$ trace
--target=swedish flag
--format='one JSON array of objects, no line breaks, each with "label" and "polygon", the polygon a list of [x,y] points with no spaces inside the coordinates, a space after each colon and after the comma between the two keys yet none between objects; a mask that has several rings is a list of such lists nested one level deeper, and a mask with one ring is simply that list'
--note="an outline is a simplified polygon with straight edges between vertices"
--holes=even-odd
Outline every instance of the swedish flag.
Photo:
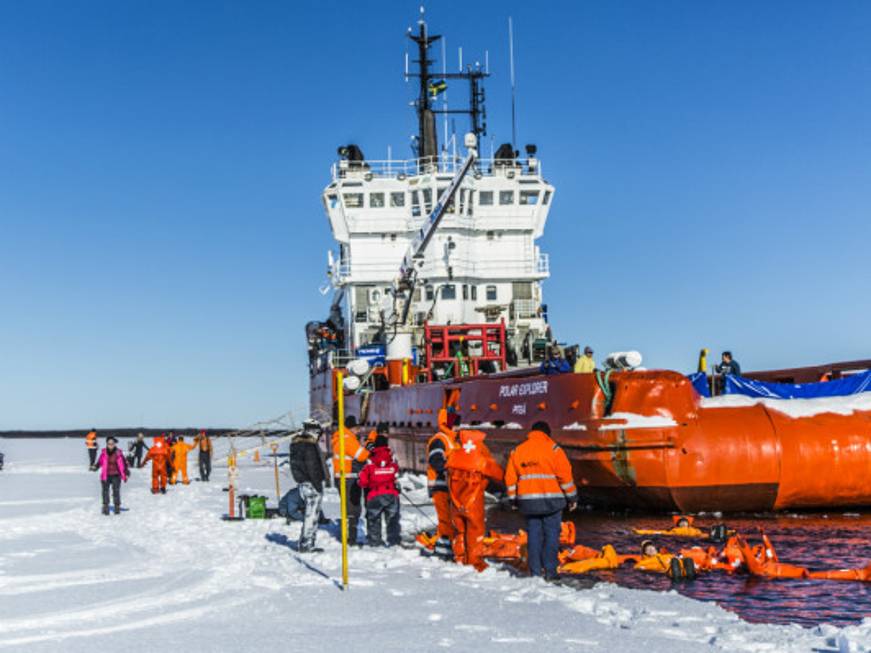
[{"label": "swedish flag", "polygon": [[447,84],[445,80],[431,81],[428,88],[431,95],[435,97],[447,89]]}]

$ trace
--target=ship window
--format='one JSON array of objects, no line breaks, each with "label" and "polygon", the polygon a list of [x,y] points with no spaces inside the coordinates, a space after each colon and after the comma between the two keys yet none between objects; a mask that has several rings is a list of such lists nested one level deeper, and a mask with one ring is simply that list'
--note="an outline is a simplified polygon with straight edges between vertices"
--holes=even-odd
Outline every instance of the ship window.
[{"label": "ship window", "polygon": [[479,202],[478,202],[480,206],[489,206],[493,205],[493,191],[480,191],[479,194]]},{"label": "ship window", "polygon": [[446,284],[441,287],[441,300],[452,300],[456,299],[456,286],[452,284]]},{"label": "ship window", "polygon": [[344,193],[343,196],[343,200],[346,208],[363,208],[363,193]]},{"label": "ship window", "polygon": [[426,285],[425,290],[425,294],[427,302],[428,301],[432,301],[434,298],[434,289],[432,285]]},{"label": "ship window", "polygon": [[475,191],[470,189],[468,197],[467,209],[466,211],[469,216],[473,216],[473,210],[475,195]]},{"label": "ship window", "polygon": [[544,195],[542,204],[547,205],[551,196],[551,191],[547,190]]},{"label": "ship window", "polygon": [[390,192],[390,204],[391,208],[399,208],[405,206],[405,192]]},{"label": "ship window", "polygon": [[424,209],[427,214],[431,212],[432,208],[432,189],[426,188],[422,190]]},{"label": "ship window", "polygon": [[532,282],[514,282],[512,285],[512,289],[513,299],[530,300],[533,298],[532,293]]},{"label": "ship window", "polygon": [[336,207],[337,203],[337,199],[338,199],[336,194],[331,194],[327,196],[328,204],[328,205],[330,209],[334,209]]},{"label": "ship window", "polygon": [[469,288],[468,284],[463,284],[462,287],[462,296],[463,300],[468,300],[469,298]]},{"label": "ship window", "polygon": [[477,300],[477,286],[472,284],[471,289],[471,299],[473,300]]},{"label": "ship window", "polygon": [[486,234],[487,240],[493,240],[495,236],[495,232],[491,230],[492,231],[487,231]]},{"label": "ship window", "polygon": [[[454,203],[453,199],[446,206],[445,212],[453,214],[455,212]],[[437,199],[440,199],[447,189],[447,187],[439,187],[437,190]]]},{"label": "ship window", "polygon": [[499,205],[512,205],[514,202],[514,193],[513,189],[508,191],[499,191]]},{"label": "ship window", "polygon": [[535,205],[538,203],[539,193],[538,191],[520,191],[519,197],[519,201],[520,205]]},{"label": "ship window", "polygon": [[394,233],[392,233],[391,235],[390,233],[390,238],[391,242],[395,242],[397,237],[398,236]]},{"label": "ship window", "polygon": [[487,285],[486,288],[486,301],[497,301],[497,287],[494,285]]},{"label": "ship window", "polygon": [[385,205],[385,198],[384,193],[378,192],[380,193],[370,193],[370,199],[369,204],[370,208],[383,208]]},{"label": "ship window", "polygon": [[417,190],[412,191],[412,216],[420,216],[421,212],[420,210],[419,195]]}]

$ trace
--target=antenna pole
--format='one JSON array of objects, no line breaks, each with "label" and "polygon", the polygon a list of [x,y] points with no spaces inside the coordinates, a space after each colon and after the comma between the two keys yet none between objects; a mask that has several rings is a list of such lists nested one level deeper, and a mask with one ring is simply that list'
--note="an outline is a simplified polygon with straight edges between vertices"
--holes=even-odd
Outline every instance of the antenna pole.
[{"label": "antenna pole", "polygon": [[511,93],[511,109],[512,131],[512,145],[516,147],[516,94],[515,73],[514,58],[513,35],[513,24],[512,17],[509,16],[508,20],[509,42],[510,73]]}]

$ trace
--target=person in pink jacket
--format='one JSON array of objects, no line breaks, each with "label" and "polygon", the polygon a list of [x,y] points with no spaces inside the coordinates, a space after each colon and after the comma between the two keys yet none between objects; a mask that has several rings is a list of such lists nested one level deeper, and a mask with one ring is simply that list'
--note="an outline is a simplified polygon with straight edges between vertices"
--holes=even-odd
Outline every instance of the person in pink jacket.
[{"label": "person in pink jacket", "polygon": [[117,439],[110,435],[106,440],[106,446],[102,451],[98,460],[97,466],[100,471],[100,477],[102,488],[102,511],[103,515],[109,515],[109,492],[111,487],[116,516],[121,513],[120,487],[122,480],[126,482],[128,478],[128,468],[123,454],[117,447]]}]

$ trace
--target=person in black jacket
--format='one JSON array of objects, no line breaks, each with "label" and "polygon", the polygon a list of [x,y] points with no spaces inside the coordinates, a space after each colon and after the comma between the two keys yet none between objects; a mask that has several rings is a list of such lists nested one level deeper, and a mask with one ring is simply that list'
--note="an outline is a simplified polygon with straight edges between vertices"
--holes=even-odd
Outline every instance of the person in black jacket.
[{"label": "person in black jacket", "polygon": [[144,439],[144,434],[140,432],[135,440],[132,441],[130,447],[132,449],[134,456],[134,461],[136,468],[141,467],[143,458],[149,449]]},{"label": "person in black jacket", "polygon": [[290,465],[292,476],[298,484],[300,496],[305,502],[305,508],[302,528],[298,543],[298,552],[318,551],[315,546],[318,523],[322,499],[324,481],[326,477],[325,461],[317,441],[321,434],[320,424],[308,419],[303,426],[303,430],[290,441]]}]

